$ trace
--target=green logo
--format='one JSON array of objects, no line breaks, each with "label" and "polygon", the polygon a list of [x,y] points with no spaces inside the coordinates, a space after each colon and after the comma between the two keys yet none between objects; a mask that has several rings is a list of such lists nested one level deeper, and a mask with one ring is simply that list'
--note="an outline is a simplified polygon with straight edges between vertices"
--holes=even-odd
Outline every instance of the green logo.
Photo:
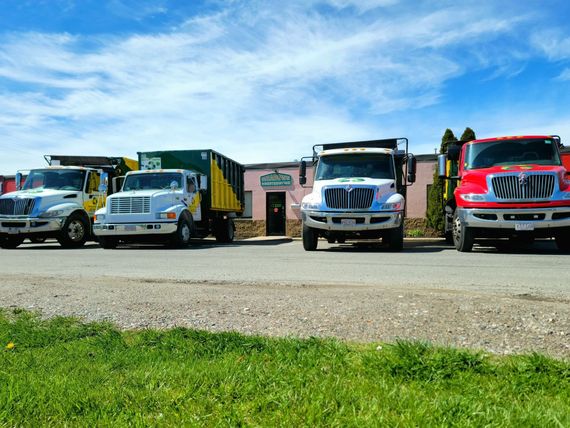
[{"label": "green logo", "polygon": [[362,182],[366,181],[362,178],[342,178],[338,179],[338,182],[342,183],[355,182]]},{"label": "green logo", "polygon": [[502,170],[507,171],[512,170],[518,168],[525,170],[529,170],[533,169],[533,167],[529,165],[514,165],[510,166],[505,166],[501,168]]}]

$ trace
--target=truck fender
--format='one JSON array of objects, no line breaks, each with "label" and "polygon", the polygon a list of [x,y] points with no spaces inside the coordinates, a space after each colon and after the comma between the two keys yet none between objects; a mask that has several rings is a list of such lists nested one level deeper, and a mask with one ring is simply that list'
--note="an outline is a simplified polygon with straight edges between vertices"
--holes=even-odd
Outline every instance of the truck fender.
[{"label": "truck fender", "polygon": [[66,217],[70,215],[75,211],[81,211],[86,214],[86,211],[78,204],[74,202],[66,202],[64,203],[60,203],[49,207],[48,210],[63,210]]}]

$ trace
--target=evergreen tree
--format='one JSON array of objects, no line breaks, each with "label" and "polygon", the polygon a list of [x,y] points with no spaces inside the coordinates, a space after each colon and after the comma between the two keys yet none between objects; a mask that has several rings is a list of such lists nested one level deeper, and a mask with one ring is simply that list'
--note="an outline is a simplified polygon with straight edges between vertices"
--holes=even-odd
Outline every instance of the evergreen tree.
[{"label": "evergreen tree", "polygon": [[[438,175],[437,164],[436,166],[433,178],[433,183],[430,189],[428,197],[427,222],[428,226],[442,233],[444,232],[443,194],[444,180],[440,179]],[[439,153],[446,153],[449,143],[457,141],[453,131],[448,128],[443,135]]]},{"label": "evergreen tree", "polygon": [[466,128],[461,136],[460,140],[464,141],[468,141],[475,140],[476,138],[475,132],[469,127],[466,127]]}]

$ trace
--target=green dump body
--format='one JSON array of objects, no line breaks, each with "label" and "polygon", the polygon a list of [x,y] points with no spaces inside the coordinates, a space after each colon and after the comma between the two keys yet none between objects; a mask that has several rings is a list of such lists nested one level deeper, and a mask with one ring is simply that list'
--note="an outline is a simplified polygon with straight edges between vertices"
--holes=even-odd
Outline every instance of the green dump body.
[{"label": "green dump body", "polygon": [[203,207],[209,211],[243,213],[244,207],[244,167],[237,162],[211,149],[201,150],[178,150],[168,151],[138,152],[139,165],[141,170],[172,169],[182,169],[194,171],[199,174],[207,176],[207,189],[203,197]]}]

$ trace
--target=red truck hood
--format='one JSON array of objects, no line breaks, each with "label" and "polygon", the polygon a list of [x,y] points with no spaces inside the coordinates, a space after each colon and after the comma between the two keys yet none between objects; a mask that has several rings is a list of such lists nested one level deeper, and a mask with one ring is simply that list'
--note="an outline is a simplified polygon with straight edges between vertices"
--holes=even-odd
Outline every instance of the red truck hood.
[{"label": "red truck hood", "polygon": [[513,165],[497,166],[473,170],[467,170],[463,171],[461,183],[455,190],[455,194],[458,205],[472,205],[471,203],[467,203],[459,198],[459,194],[480,193],[488,193],[487,177],[491,175],[514,174],[519,174],[524,172],[528,173],[547,172],[556,173],[562,190],[567,190],[568,186],[565,177],[566,170],[561,166],[540,165],[532,164],[522,164],[518,165]]},{"label": "red truck hood", "polygon": [[517,165],[494,166],[489,168],[485,168],[473,170],[464,170],[462,178],[462,185],[464,193],[478,193],[488,191],[486,178],[490,175],[519,173],[526,172],[536,173],[537,172],[554,172],[558,174],[560,183],[564,183],[564,177],[565,169],[561,166],[540,165],[532,164],[523,164]]}]

